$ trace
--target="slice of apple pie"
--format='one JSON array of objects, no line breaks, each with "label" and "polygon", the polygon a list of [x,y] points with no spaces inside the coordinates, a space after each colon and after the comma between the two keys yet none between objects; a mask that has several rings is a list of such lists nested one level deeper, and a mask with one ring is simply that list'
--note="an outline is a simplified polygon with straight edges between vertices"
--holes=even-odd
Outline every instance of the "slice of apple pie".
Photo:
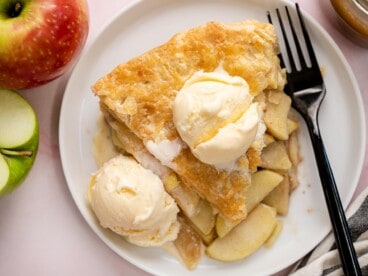
[{"label": "slice of apple pie", "polygon": [[[100,99],[101,107],[110,122],[116,122],[119,127],[114,127],[117,139],[124,139],[130,153],[135,157],[145,149],[163,165],[176,173],[186,188],[205,199],[228,220],[238,222],[247,216],[246,200],[246,192],[250,182],[250,173],[254,172],[262,163],[261,154],[265,125],[257,122],[250,127],[236,128],[234,122],[255,117],[264,110],[261,99],[257,108],[253,108],[253,117],[244,113],[244,109],[252,110],[251,100],[256,101],[265,90],[282,90],[285,83],[285,78],[277,57],[277,39],[272,25],[250,20],[239,23],[225,24],[213,22],[179,33],[166,43],[116,67],[113,71],[100,79],[93,85],[92,90]],[[226,111],[218,111],[223,102],[230,102],[225,94],[222,102],[207,100],[198,98],[184,99],[180,102],[175,101],[183,87],[190,89],[201,89],[201,82],[214,82],[220,87],[235,75],[246,81],[250,96],[231,103]],[[212,156],[213,141],[226,139],[228,133],[237,133],[242,130],[253,137],[258,137],[260,142],[249,144],[247,148],[232,148],[232,143]],[[196,106],[199,101],[203,101],[201,112],[207,116],[219,112],[216,121],[209,121],[192,114],[185,113],[187,104]],[[211,73],[221,71],[228,75],[215,80]],[[235,88],[230,93],[237,95],[239,80],[230,80]],[[132,140],[121,130],[125,128],[132,134]],[[129,143],[137,138],[141,143]],[[232,157],[236,162],[228,163]],[[221,161],[213,160],[220,156]]]}]

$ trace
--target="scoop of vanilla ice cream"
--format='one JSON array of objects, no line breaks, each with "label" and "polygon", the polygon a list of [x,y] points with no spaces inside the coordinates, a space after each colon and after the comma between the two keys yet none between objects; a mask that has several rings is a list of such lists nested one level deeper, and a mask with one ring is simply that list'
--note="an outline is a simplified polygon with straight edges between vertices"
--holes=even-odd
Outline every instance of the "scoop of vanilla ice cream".
[{"label": "scoop of vanilla ice cream", "polygon": [[249,108],[239,120],[233,123],[231,123],[219,129],[217,134],[211,139],[200,144],[193,150],[195,155],[199,157],[201,161],[210,164],[221,164],[230,162],[239,157],[251,146],[255,139],[258,127],[258,119],[259,121],[257,104],[252,104]]},{"label": "scoop of vanilla ice cream", "polygon": [[177,130],[182,139],[186,142],[195,156],[200,160],[205,163],[213,165],[220,165],[232,162],[245,153],[255,140],[261,120],[261,116],[257,103],[252,103],[253,97],[249,92],[249,88],[247,83],[243,78],[235,76],[231,76],[224,71],[218,72],[205,72],[201,71],[194,74],[191,78],[187,80],[183,87],[178,93],[173,104],[173,120]]},{"label": "scoop of vanilla ice cream", "polygon": [[118,155],[104,164],[97,172],[93,174],[91,179],[89,197],[92,208],[103,227],[108,228],[121,235],[125,236],[128,241],[139,246],[159,246],[165,243],[176,239],[180,226],[177,220],[177,215],[179,209],[175,201],[165,190],[161,179],[151,171],[144,168],[133,159],[122,155]]}]

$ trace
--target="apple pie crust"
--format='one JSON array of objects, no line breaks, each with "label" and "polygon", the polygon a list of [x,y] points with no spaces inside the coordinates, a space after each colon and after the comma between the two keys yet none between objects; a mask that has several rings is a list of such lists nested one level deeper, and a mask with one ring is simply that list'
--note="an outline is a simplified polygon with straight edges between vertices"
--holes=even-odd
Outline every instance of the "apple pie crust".
[{"label": "apple pie crust", "polygon": [[[118,66],[105,76],[99,79],[92,87],[93,92],[99,97],[101,106],[110,123],[115,122],[117,126],[115,130],[117,137],[124,140],[127,151],[134,155],[147,150],[163,164],[175,172],[186,186],[208,201],[228,219],[234,221],[240,221],[247,216],[245,192],[249,184],[249,172],[254,171],[261,164],[260,149],[252,147],[239,159],[238,166],[231,171],[219,170],[196,159],[189,149],[180,138],[172,121],[172,104],[177,93],[182,87],[186,80],[198,71],[213,72],[220,66],[231,75],[242,77],[248,82],[251,94],[255,96],[268,89],[282,90],[285,83],[285,78],[277,57],[277,39],[272,25],[251,20],[239,23],[225,24],[213,22],[176,34],[168,42],[149,51]],[[176,154],[167,160],[151,147],[161,143],[168,143],[177,149]]]}]

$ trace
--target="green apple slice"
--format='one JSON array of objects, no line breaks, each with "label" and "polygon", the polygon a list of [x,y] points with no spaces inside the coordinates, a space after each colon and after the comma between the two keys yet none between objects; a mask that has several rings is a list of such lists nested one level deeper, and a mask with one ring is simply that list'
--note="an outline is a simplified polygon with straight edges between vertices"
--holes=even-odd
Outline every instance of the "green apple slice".
[{"label": "green apple slice", "polygon": [[0,89],[0,196],[4,195],[11,191],[23,181],[33,165],[38,148],[39,138],[38,121],[35,113],[32,107],[22,96],[15,92],[10,90]]},{"label": "green apple slice", "polygon": [[0,90],[0,129],[2,130],[0,134],[0,148],[13,148],[26,143],[31,138],[36,126],[37,122],[35,118],[35,114],[32,108],[25,99],[20,96],[20,95],[13,92],[9,92],[9,90]]},{"label": "green apple slice", "polygon": [[7,182],[9,178],[10,173],[9,170],[9,165],[8,167],[7,163],[2,155],[0,155],[0,188],[0,192],[3,189]]}]

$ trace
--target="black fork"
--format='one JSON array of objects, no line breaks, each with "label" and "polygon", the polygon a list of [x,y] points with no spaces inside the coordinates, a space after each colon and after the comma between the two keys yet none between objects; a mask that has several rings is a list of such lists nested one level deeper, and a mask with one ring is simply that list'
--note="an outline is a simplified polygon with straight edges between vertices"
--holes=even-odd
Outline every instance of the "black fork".
[{"label": "black fork", "polygon": [[[361,272],[347,222],[333,174],[325,149],[320,132],[318,121],[318,116],[319,108],[326,94],[326,90],[318,62],[298,4],[296,4],[296,10],[309,58],[310,62],[310,66],[308,66],[303,54],[302,48],[289,12],[288,7],[286,7],[287,23],[290,27],[291,35],[293,39],[300,65],[300,69],[297,68],[289,41],[279,9],[275,9],[286,49],[286,54],[289,61],[290,69],[286,72],[287,80],[287,84],[284,91],[292,98],[292,105],[302,116],[306,122],[311,139],[321,182],[324,193],[331,222],[343,270],[346,275],[361,275]],[[281,53],[279,55],[281,67],[285,67],[285,63]],[[271,15],[269,11],[267,15],[269,22],[272,23]]]}]

